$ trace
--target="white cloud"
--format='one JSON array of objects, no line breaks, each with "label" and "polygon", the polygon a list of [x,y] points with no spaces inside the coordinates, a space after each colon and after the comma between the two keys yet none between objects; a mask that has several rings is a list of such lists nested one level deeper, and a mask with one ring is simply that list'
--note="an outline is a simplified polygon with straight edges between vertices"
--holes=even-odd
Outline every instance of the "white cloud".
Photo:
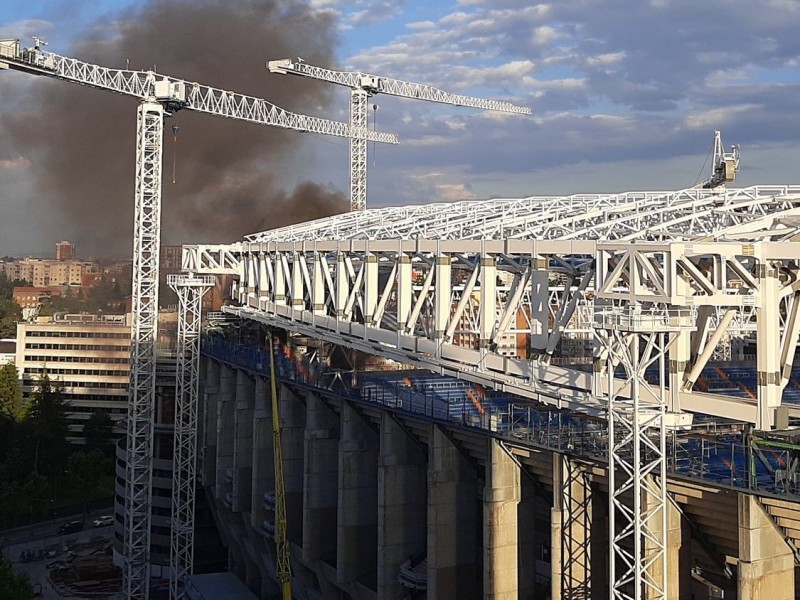
[{"label": "white cloud", "polygon": [[686,127],[692,129],[718,129],[733,122],[734,118],[740,114],[759,109],[760,107],[754,104],[746,104],[742,105],[731,105],[717,108],[713,108],[697,112],[688,116],[685,120]]},{"label": "white cloud", "polygon": [[24,170],[29,168],[32,162],[27,158],[22,156],[12,159],[0,160],[0,170],[13,171]]}]

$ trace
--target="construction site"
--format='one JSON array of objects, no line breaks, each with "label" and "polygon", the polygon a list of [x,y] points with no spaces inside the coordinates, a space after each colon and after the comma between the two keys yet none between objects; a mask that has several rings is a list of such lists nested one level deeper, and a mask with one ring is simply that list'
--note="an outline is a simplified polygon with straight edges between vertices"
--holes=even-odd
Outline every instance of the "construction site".
[{"label": "construction site", "polygon": [[[366,142],[397,143],[395,136],[366,128],[368,98],[377,94],[525,115],[531,110],[508,103],[456,95],[429,86],[280,59],[267,64],[271,71],[345,86],[352,91],[349,124],[291,113],[262,100],[146,71],[108,69],[46,51],[38,38],[30,49],[16,40],[0,41],[0,66],[130,96],[138,100],[132,347],[126,445],[116,455],[125,484],[117,508],[116,562],[122,567],[124,598],[145,599],[154,594],[152,549],[154,510],[170,503],[169,566],[159,570],[172,598],[211,598],[221,584],[195,572],[196,498],[206,496],[241,597],[296,599],[515,598],[716,599],[795,599],[800,549],[800,368],[794,364],[800,325],[800,186],[731,187],[739,164],[738,148],[726,152],[716,132],[710,177],[692,188],[673,191],[588,194],[368,208]],[[169,498],[153,498],[156,425],[154,421],[162,160],[165,115],[181,109],[346,139],[350,142],[350,213],[251,234],[229,244],[184,245],[182,274],[168,279],[179,300],[178,342]],[[201,315],[201,299],[221,275],[232,280],[230,300],[220,313]]]}]

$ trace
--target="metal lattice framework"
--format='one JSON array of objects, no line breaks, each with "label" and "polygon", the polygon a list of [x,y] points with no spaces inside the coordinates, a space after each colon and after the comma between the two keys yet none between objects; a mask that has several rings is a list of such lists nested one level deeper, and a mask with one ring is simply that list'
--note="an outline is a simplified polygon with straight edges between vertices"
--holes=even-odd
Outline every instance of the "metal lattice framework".
[{"label": "metal lattice framework", "polygon": [[[111,69],[41,50],[42,42],[38,38],[34,48],[24,50],[17,39],[0,41],[0,67],[41,75],[134,97],[140,100],[137,126],[136,177],[132,309],[133,315],[130,388],[128,410],[124,552],[125,556],[124,587],[127,599],[146,600],[149,595],[149,556],[153,433],[156,361],[155,356],[158,298],[163,120],[168,112],[184,109],[265,125],[342,137],[351,137],[348,124],[291,113],[263,100],[166,76],[152,72]],[[368,130],[360,136],[379,142],[397,143],[396,136]]]},{"label": "metal lattice framework", "polygon": [[367,123],[368,93],[362,90],[354,90],[351,95],[350,106],[350,124],[353,135],[350,139],[350,211],[362,211],[366,209],[367,169]]},{"label": "metal lattice framework", "polygon": [[202,296],[216,284],[214,276],[168,275],[168,284],[178,297],[177,364],[175,408],[170,561],[170,598],[177,600],[186,596],[184,588],[186,577],[192,573],[194,553],[194,527],[197,445],[197,428],[201,316]]},{"label": "metal lattice framework", "polygon": [[488,110],[522,114],[531,114],[531,108],[517,106],[508,102],[485,99],[450,93],[430,85],[409,82],[386,77],[373,75],[357,71],[341,71],[312,65],[300,59],[280,59],[268,63],[271,72],[296,74],[356,89],[362,89],[373,94],[381,93],[383,94]]},{"label": "metal lattice framework", "polygon": [[132,310],[136,317],[132,323],[131,368],[127,422],[127,444],[125,512],[125,534],[126,568],[124,572],[124,588],[127,598],[147,598],[149,586],[149,566],[152,476],[154,405],[156,378],[156,337],[158,306],[158,283],[160,248],[161,179],[163,123],[164,108],[160,103],[153,100],[142,102],[138,108],[136,178]]},{"label": "metal lattice framework", "polygon": [[532,114],[531,109],[506,102],[473,97],[450,93],[432,86],[367,74],[357,71],[346,72],[314,66],[302,60],[283,59],[268,62],[268,68],[274,73],[298,75],[351,88],[350,127],[352,134],[350,145],[350,193],[351,211],[362,211],[366,209],[367,201],[367,129],[368,97],[379,93],[411,99],[517,114]]},{"label": "metal lattice framework", "polygon": [[[595,395],[608,399],[607,415],[609,442],[609,534],[610,544],[609,579],[609,597],[616,599],[650,598],[656,600],[667,600],[666,532],[667,522],[666,458],[665,438],[667,415],[670,405],[667,388],[650,385],[644,374],[649,369],[658,372],[658,381],[666,381],[670,371],[666,366],[667,358],[682,326],[688,328],[689,311],[670,310],[655,304],[649,312],[631,305],[619,307],[609,306],[598,312],[595,332],[599,345],[595,367]],[[619,365],[625,374],[619,386],[614,374]]]},{"label": "metal lattice framework", "polygon": [[[235,274],[237,306],[225,307],[226,312],[514,393],[555,406],[607,417],[611,434],[609,453],[612,574],[609,595],[615,598],[666,598],[665,561],[666,527],[665,426],[690,424],[692,411],[750,422],[765,430],[774,426],[784,414],[800,416],[796,407],[781,405],[782,390],[787,385],[800,330],[800,187],[760,186],[736,190],[692,190],[502,200],[367,210],[252,235],[235,245],[184,246],[184,269]],[[757,396],[755,400],[697,391],[693,385],[725,335],[752,333],[757,350]],[[566,333],[589,333],[594,340],[594,369],[592,373],[551,364],[550,359]],[[527,356],[517,354],[517,335],[527,336]],[[647,369],[658,371],[655,383],[644,377]]]},{"label": "metal lattice framework", "polygon": [[[0,61],[15,69],[56,78],[138,98],[154,97],[160,95],[158,88],[179,91],[182,99],[179,108],[260,124],[345,138],[351,137],[350,126],[342,122],[293,113],[262,99],[187,81],[150,71],[139,71],[108,68],[42,50],[38,48],[22,50],[18,40],[0,41]],[[397,144],[397,137],[392,134],[371,130],[364,133],[370,141]]]},{"label": "metal lattice framework", "polygon": [[253,234],[245,238],[252,242],[276,241],[422,238],[445,240],[519,239],[556,240],[560,239],[631,240],[667,241],[671,240],[748,239],[748,229],[775,228],[774,239],[782,233],[790,238],[796,229],[790,219],[798,214],[792,210],[800,207],[800,186],[756,186],[723,191],[698,189],[652,192],[631,192],[616,194],[583,194],[567,196],[537,196],[520,199],[471,201],[370,209],[359,213],[349,213]]}]

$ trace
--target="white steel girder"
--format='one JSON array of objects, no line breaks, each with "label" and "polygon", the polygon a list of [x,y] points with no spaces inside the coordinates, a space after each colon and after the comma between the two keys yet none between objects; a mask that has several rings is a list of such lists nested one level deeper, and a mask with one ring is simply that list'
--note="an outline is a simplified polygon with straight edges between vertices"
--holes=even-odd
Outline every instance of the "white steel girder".
[{"label": "white steel girder", "polygon": [[136,179],[132,298],[133,315],[129,396],[127,420],[127,443],[124,550],[125,558],[123,576],[125,597],[132,600],[146,600],[149,596],[151,499],[153,439],[156,375],[156,353],[160,240],[162,147],[164,108],[156,100],[144,100],[139,105],[137,116]]},{"label": "white steel girder", "polygon": [[[609,598],[624,600],[667,600],[666,538],[667,534],[666,453],[665,420],[668,402],[666,359],[670,348],[687,316],[656,305],[648,312],[635,305],[605,307],[597,316],[596,336],[598,341],[598,351],[595,366],[595,393],[607,399],[609,482]],[[650,384],[645,377],[645,371],[655,365],[659,384]],[[615,370],[620,366],[624,372],[622,386],[618,386]]]},{"label": "white steel girder", "polygon": [[786,239],[797,233],[800,202],[800,186],[755,186],[750,188],[719,190],[688,189],[666,192],[630,192],[615,194],[588,194],[523,198],[519,199],[469,201],[381,208],[343,214],[249,235],[246,239],[252,242],[276,241],[423,238],[444,240],[519,239],[671,240],[748,239],[767,231],[771,239]]},{"label": "white steel girder", "polygon": [[364,211],[366,207],[367,169],[367,137],[368,93],[361,89],[351,90],[350,112],[350,211]]},{"label": "white steel girder", "polygon": [[[798,242],[643,242],[636,244],[596,241],[522,240],[395,240],[316,241],[245,243],[229,247],[231,260],[238,261],[241,280],[236,297],[243,307],[226,309],[330,340],[442,372],[448,372],[561,406],[589,410],[600,405],[591,395],[591,378],[577,370],[544,364],[573,318],[579,320],[578,330],[585,331],[597,302],[624,304],[659,303],[676,307],[708,307],[717,325],[686,334],[680,352],[673,352],[670,379],[677,384],[708,360],[703,348],[720,344],[719,336],[741,325],[729,314],[753,321],[752,331],[757,333],[759,320],[763,322],[760,336],[768,339],[774,326],[767,323],[771,305],[783,301],[787,317],[778,324],[785,333],[775,354],[780,361],[764,372],[783,374],[791,367],[794,354],[790,351],[800,329],[794,306],[800,248]],[[764,429],[772,425],[785,376],[774,375],[759,389],[759,401],[693,391],[691,384],[672,390],[671,406],[755,423]],[[515,335],[531,335],[531,356],[521,357],[499,352],[500,347],[512,348]],[[768,261],[780,264],[781,279],[771,296],[759,266]],[[187,247],[192,263],[201,266],[202,257],[219,255],[212,247]],[[561,277],[561,291],[553,297],[540,272],[546,264],[548,275]],[[691,327],[709,320],[703,309],[693,312]],[[554,319],[537,317],[545,301]],[[603,274],[601,288],[595,289],[595,269]]]},{"label": "white steel girder", "polygon": [[190,275],[168,275],[168,284],[178,297],[177,364],[175,408],[170,561],[170,599],[177,600],[185,597],[185,579],[192,573],[194,554],[195,499],[197,452],[197,429],[201,314],[203,295],[215,285],[215,278],[209,275],[196,276]]}]

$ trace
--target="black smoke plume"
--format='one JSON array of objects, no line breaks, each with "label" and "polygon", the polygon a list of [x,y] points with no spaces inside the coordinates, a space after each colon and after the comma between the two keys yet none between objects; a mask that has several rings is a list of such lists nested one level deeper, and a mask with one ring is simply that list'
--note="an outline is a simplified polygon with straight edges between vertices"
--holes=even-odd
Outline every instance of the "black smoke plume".
[{"label": "black smoke plume", "polygon": [[[295,112],[324,116],[329,113],[330,86],[298,77],[270,75],[264,65],[268,59],[301,56],[313,64],[330,64],[335,44],[335,30],[331,15],[313,11],[301,0],[154,0],[121,14],[118,20],[96,23],[73,48],[53,51],[109,67],[149,70],[262,98]],[[27,114],[6,117],[2,125],[9,145],[32,162],[31,169],[40,198],[36,199],[42,213],[30,217],[58,223],[59,236],[76,242],[83,257],[130,257],[132,243],[135,157],[136,99],[44,78],[31,85]],[[295,185],[280,178],[295,157],[304,135],[297,132],[231,120],[184,110],[165,121],[162,215],[163,243],[232,242],[248,233],[346,211],[344,194],[310,181]],[[172,184],[174,146],[176,150],[176,184]],[[172,125],[178,125],[177,143],[173,144]]]}]

